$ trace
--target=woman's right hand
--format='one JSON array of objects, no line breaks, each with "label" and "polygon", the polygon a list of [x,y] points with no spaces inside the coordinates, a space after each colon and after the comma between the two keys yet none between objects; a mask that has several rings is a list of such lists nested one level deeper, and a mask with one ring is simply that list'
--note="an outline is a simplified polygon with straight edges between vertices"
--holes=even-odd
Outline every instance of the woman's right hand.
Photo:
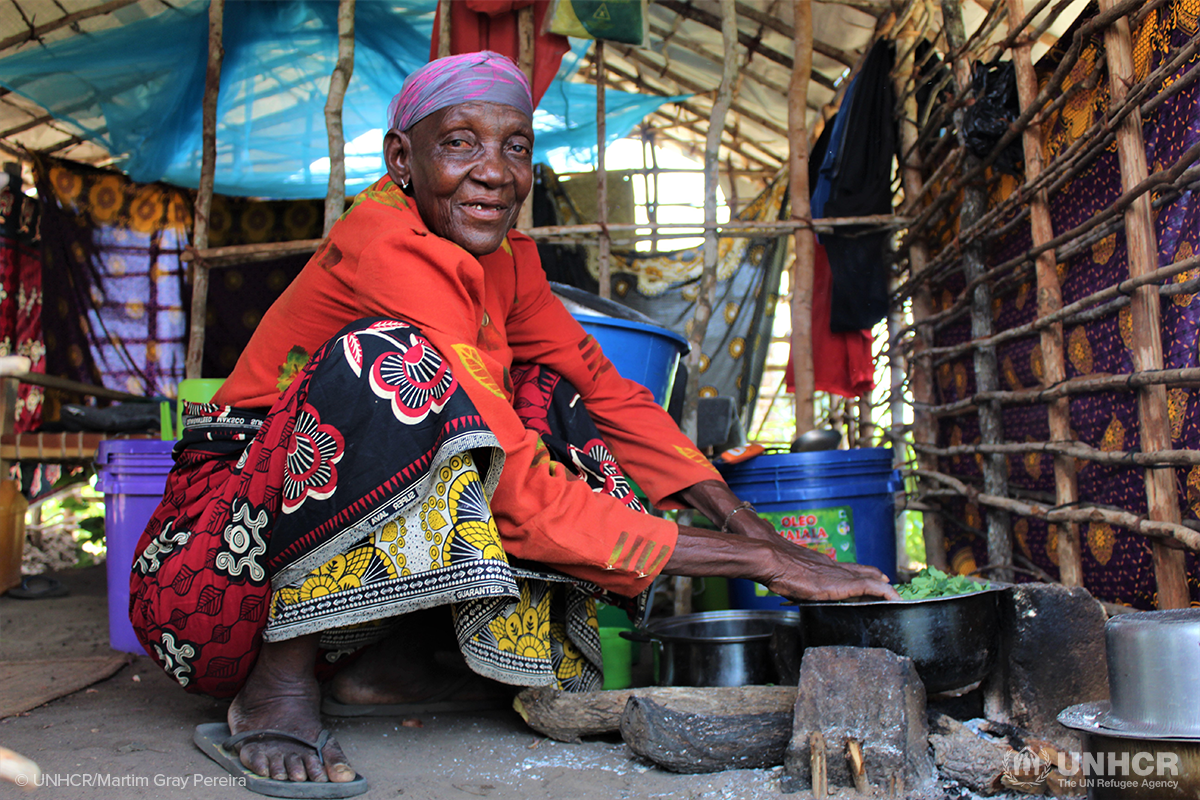
[{"label": "woman's right hand", "polygon": [[755,539],[680,525],[675,549],[663,570],[664,574],[704,577],[746,578],[762,584],[775,593],[794,600],[837,600],[863,596],[872,596],[895,601],[900,598],[881,571],[871,566],[837,562],[823,555],[779,537]]},{"label": "woman's right hand", "polygon": [[899,596],[884,574],[874,566],[839,562],[807,548],[778,537],[777,543],[762,542],[769,547],[770,555],[766,560],[764,571],[756,580],[775,593],[791,599],[832,601],[864,596],[871,596],[889,600],[899,600]]}]

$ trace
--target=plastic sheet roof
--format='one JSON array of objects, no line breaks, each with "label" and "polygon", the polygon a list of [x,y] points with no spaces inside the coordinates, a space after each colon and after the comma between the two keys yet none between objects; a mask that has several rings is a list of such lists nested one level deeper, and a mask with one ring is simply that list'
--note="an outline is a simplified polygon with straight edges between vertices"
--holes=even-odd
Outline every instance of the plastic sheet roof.
[{"label": "plastic sheet roof", "polygon": [[[0,6],[0,85],[22,84],[19,92],[0,89],[0,148],[12,156],[35,151],[95,164],[115,163],[143,181],[160,177],[182,185],[195,185],[198,139],[191,130],[198,120],[205,54],[206,3],[202,0],[179,6],[160,0],[12,0]],[[337,8],[332,0],[281,3],[229,0],[226,7],[226,57],[222,96],[219,191],[294,196],[323,194],[326,142],[321,110],[332,64],[328,43],[320,44]],[[609,99],[610,128],[626,131],[637,121],[686,147],[702,148],[723,57],[718,0],[657,0],[652,3],[649,48],[607,45],[606,82],[614,90]],[[727,120],[722,157],[737,169],[771,171],[783,165],[787,151],[787,95],[793,46],[791,0],[749,0],[737,3],[739,31],[749,54],[739,65],[738,95]],[[435,0],[359,0],[355,73],[346,105],[347,166],[377,162],[381,108],[407,72],[426,59]],[[872,38],[879,17],[892,9],[878,0],[843,0],[812,4],[816,45],[808,101],[810,126]],[[581,42],[578,72],[542,101],[539,146],[575,147],[594,139],[594,56]],[[981,24],[994,0],[969,0],[963,10],[969,32]],[[119,80],[126,74],[132,86],[106,104],[92,84]],[[30,33],[65,14],[90,15],[31,39]],[[1054,40],[1076,15],[1068,12],[1044,34],[1039,51]],[[272,35],[239,44],[239,31],[249,24]],[[148,96],[175,92],[176,105],[146,104]],[[66,52],[81,60],[65,78],[62,66]],[[88,59],[102,39],[106,67]],[[42,81],[41,103],[29,99],[37,82]],[[613,125],[613,112],[624,115]]]}]

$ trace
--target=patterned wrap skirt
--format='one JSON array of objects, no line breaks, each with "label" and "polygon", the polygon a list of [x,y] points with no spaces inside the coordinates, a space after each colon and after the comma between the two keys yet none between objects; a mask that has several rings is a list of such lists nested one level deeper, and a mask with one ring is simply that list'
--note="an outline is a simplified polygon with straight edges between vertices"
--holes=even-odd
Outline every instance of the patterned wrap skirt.
[{"label": "patterned wrap skirt", "polygon": [[[211,404],[191,404],[162,500],[137,545],[131,576],[130,614],[134,629],[149,654],[185,689],[220,697],[234,695],[246,681],[262,643],[320,633],[319,678],[347,663],[347,656],[384,637],[402,614],[449,604],[457,642],[469,667],[483,676],[518,686],[556,684],[571,692],[599,688],[602,664],[595,608],[597,598],[639,614],[646,600],[609,595],[596,585],[508,556],[488,504],[504,462],[503,450],[444,360],[417,328],[400,321],[373,317],[348,325],[308,360],[267,414]],[[528,428],[538,432],[551,455],[592,486],[644,511],[571,385],[555,373],[534,364],[513,368],[514,408]]]}]

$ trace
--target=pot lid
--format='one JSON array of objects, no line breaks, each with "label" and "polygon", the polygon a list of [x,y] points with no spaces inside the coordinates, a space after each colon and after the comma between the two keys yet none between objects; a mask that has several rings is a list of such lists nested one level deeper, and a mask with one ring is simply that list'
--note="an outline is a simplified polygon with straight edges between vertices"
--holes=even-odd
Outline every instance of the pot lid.
[{"label": "pot lid", "polygon": [[1059,713],[1057,719],[1063,726],[1090,734],[1121,738],[1155,740],[1200,741],[1200,729],[1182,727],[1122,719],[1113,713],[1109,701],[1096,701],[1071,706]]}]

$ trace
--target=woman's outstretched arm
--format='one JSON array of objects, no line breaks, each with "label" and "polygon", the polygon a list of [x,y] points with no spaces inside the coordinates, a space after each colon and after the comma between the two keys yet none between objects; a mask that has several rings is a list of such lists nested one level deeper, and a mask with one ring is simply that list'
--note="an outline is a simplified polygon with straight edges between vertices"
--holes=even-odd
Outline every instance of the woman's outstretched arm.
[{"label": "woman's outstretched arm", "polygon": [[838,562],[779,536],[772,525],[745,506],[721,480],[699,482],[678,494],[682,501],[727,530],[723,532],[681,526],[674,553],[662,570],[664,574],[754,579],[776,593],[792,599],[835,600],[865,595],[891,599],[900,599],[883,574],[872,566]]}]

